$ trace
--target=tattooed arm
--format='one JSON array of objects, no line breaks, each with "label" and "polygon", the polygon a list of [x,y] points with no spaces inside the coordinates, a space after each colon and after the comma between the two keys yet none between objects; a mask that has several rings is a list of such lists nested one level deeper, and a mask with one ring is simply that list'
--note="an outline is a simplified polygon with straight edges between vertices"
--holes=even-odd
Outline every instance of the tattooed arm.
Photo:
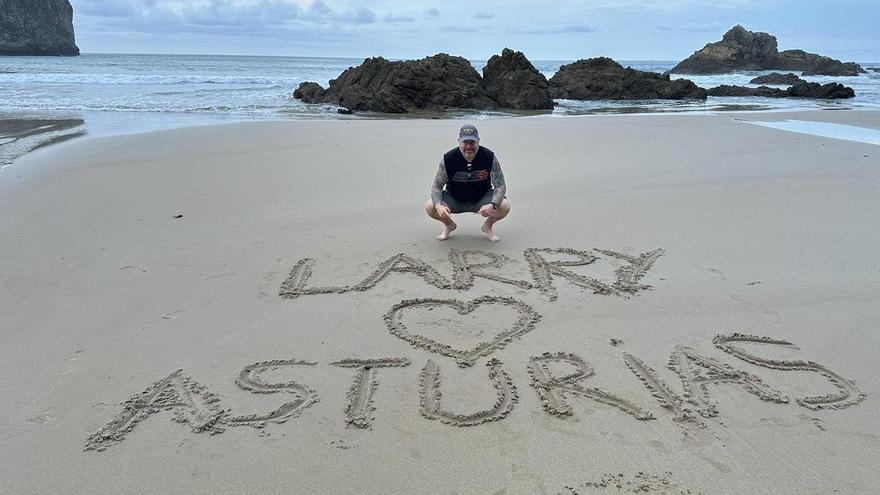
[{"label": "tattooed arm", "polygon": [[495,189],[492,199],[492,203],[499,205],[506,194],[506,185],[504,175],[497,157],[495,157],[493,163],[490,174],[490,180]]},{"label": "tattooed arm", "polygon": [[441,204],[442,200],[442,191],[447,182],[448,177],[447,176],[444,160],[441,159],[436,175],[431,188],[431,199],[435,207]]}]

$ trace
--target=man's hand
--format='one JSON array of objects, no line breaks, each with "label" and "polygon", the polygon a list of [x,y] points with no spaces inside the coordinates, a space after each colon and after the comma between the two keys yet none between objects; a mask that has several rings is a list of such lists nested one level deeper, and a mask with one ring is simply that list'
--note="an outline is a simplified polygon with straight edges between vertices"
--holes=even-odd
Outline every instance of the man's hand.
[{"label": "man's hand", "polygon": [[491,204],[486,204],[481,207],[479,211],[480,215],[487,218],[494,215],[495,211],[495,207]]},{"label": "man's hand", "polygon": [[447,205],[439,204],[434,207],[436,212],[440,218],[449,219],[451,214],[451,211]]}]

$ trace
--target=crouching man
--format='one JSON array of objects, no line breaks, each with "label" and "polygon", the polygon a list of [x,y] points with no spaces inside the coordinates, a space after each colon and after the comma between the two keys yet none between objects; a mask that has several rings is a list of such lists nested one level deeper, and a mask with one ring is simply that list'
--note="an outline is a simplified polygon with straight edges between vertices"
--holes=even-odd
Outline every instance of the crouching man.
[{"label": "crouching man", "polygon": [[450,215],[467,212],[478,213],[486,219],[481,228],[489,241],[496,242],[501,239],[494,233],[493,226],[507,215],[510,209],[509,200],[505,198],[506,190],[505,179],[498,159],[492,151],[479,145],[479,136],[476,127],[472,125],[463,125],[459,131],[458,146],[443,155],[431,189],[431,199],[425,204],[425,210],[430,217],[441,222],[444,226],[437,239],[441,241],[448,239],[457,226]]}]

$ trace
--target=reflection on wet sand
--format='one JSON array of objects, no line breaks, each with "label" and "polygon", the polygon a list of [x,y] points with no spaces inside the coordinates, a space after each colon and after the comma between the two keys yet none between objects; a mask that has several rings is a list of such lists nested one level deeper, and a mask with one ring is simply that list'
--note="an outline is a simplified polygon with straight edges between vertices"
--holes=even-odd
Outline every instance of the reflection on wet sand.
[{"label": "reflection on wet sand", "polygon": [[83,119],[51,119],[29,118],[5,118],[0,115],[0,170],[4,169],[15,161],[19,157],[29,152],[45,146],[57,143],[86,134]]}]

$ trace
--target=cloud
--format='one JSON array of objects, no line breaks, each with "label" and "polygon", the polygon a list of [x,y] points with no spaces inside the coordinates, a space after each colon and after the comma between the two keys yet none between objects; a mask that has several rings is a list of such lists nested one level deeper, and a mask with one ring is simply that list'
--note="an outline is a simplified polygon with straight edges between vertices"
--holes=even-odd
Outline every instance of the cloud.
[{"label": "cloud", "polygon": [[446,25],[448,26],[443,26],[442,31],[446,32],[465,33],[473,33],[477,31],[474,27],[457,25]]},{"label": "cloud", "polygon": [[315,0],[310,3],[292,0],[208,0],[185,2],[165,0],[115,0],[111,2],[100,0],[73,0],[77,24],[83,21],[90,26],[147,33],[152,32],[168,33],[177,30],[184,32],[210,32],[212,27],[217,34],[250,29],[258,36],[265,35],[262,27],[288,25],[292,28],[305,25],[346,24],[371,24],[377,21],[377,15],[368,8],[358,7],[351,10],[335,11],[323,0]]},{"label": "cloud", "polygon": [[347,15],[343,15],[340,19],[349,19],[353,22],[361,24],[376,23],[377,16],[371,10],[362,7],[358,7],[354,12]]},{"label": "cloud", "polygon": [[[706,0],[593,0],[583,5],[588,10],[611,9],[625,11],[664,11],[668,12],[679,11],[687,11],[696,8],[702,8],[707,6]],[[711,8],[726,9],[736,9],[758,4],[762,3],[761,0],[714,0],[711,4]]]},{"label": "cloud", "polygon": [[569,25],[561,27],[557,32],[564,33],[591,33],[595,32],[599,30],[597,27],[593,26],[580,24],[574,25]]},{"label": "cloud", "polygon": [[693,22],[681,24],[676,24],[662,23],[658,24],[652,28],[656,31],[665,32],[677,31],[686,32],[717,32],[722,33],[730,27],[717,22]]},{"label": "cloud", "polygon": [[842,57],[868,59],[870,55],[846,55],[862,47],[877,46],[876,30],[871,20],[877,17],[877,1],[859,0],[859,6],[833,12],[791,11],[791,2],[747,0],[716,0],[709,5],[703,0],[557,0],[550,13],[545,4],[522,0],[491,0],[478,4],[457,0],[406,3],[388,0],[72,0],[77,40],[84,52],[189,52],[275,54],[309,54],[346,57],[353,56],[419,57],[442,51],[478,58],[489,56],[498,46],[517,45],[531,57],[576,59],[589,49],[623,58],[680,58],[706,39],[716,40],[737,21],[780,35],[781,46],[810,48],[817,38],[815,24],[824,21],[821,41]]},{"label": "cloud", "polygon": [[600,30],[598,27],[589,25],[579,24],[573,24],[571,25],[557,26],[553,27],[537,28],[514,29],[512,32],[519,34],[548,35],[552,35],[576,33],[592,33]]},{"label": "cloud", "polygon": [[298,19],[301,15],[300,5],[281,0],[262,0],[258,3],[246,5],[235,5],[229,0],[213,0],[207,5],[185,5],[181,7],[180,15],[183,23],[211,26],[250,25],[280,24],[291,20]]},{"label": "cloud", "polygon": [[392,23],[413,22],[416,20],[412,17],[404,15],[393,15],[392,13],[388,13],[383,19],[384,22]]},{"label": "cloud", "polygon": [[136,14],[135,7],[137,6],[132,2],[104,2],[82,1],[77,3],[76,14],[104,17],[128,17]]},{"label": "cloud", "polygon": [[309,12],[315,15],[322,16],[329,15],[331,12],[331,10],[323,0],[316,0],[310,5]]}]

